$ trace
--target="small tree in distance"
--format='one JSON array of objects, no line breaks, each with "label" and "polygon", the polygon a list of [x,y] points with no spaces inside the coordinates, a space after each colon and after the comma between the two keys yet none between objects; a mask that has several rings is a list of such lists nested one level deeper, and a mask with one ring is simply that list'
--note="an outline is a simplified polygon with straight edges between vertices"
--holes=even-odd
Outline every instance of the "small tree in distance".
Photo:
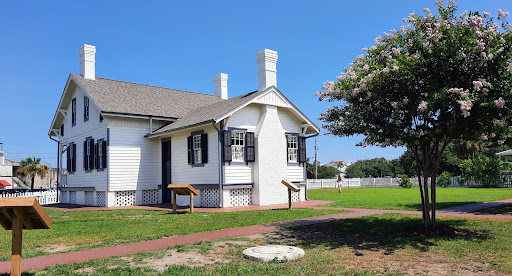
[{"label": "small tree in distance", "polygon": [[[350,67],[345,69],[335,82],[329,81],[325,83],[321,92],[317,92],[319,99],[329,102],[339,101],[339,105],[328,109],[320,118],[329,134],[340,136],[365,135],[359,146],[377,145],[383,147],[404,145],[413,152],[417,166],[424,223],[426,227],[435,223],[436,193],[436,169],[441,155],[450,142],[457,139],[470,140],[479,139],[493,141],[498,145],[504,144],[510,133],[508,126],[511,113],[510,109],[512,82],[512,34],[509,24],[503,19],[509,14],[498,10],[497,22],[486,12],[465,12],[457,16],[454,1],[447,2],[437,1],[439,15],[434,15],[428,9],[424,9],[425,15],[411,14],[403,20],[407,25],[375,39],[375,45],[368,49],[363,49],[366,53],[357,57]],[[426,182],[431,176],[431,190]]]},{"label": "small tree in distance", "polygon": [[17,175],[21,176],[22,177],[29,177],[31,182],[31,189],[34,189],[34,186],[35,176],[38,175],[44,178],[49,171],[49,166],[44,164],[40,164],[41,158],[32,157],[28,157],[20,162],[20,167],[17,171]]}]

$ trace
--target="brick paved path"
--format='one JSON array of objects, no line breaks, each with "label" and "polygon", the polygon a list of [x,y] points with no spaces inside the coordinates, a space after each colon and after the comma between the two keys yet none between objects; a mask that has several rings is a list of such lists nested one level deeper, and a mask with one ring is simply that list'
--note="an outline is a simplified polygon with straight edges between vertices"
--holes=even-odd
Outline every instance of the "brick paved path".
[{"label": "brick paved path", "polygon": [[[97,248],[79,251],[23,259],[22,264],[23,271],[36,270],[55,265],[77,263],[91,260],[144,252],[150,252],[164,250],[168,247],[180,244],[192,244],[203,241],[211,241],[233,237],[242,237],[276,231],[285,228],[301,226],[335,220],[382,214],[386,213],[421,214],[419,211],[384,210],[352,208],[318,207],[320,205],[329,203],[329,201],[311,200],[310,201],[294,203],[294,207],[300,207],[318,209],[331,209],[348,210],[353,212],[325,215],[321,216],[257,225],[238,227],[170,237],[109,247]],[[512,219],[512,215],[479,215],[466,212],[497,206],[503,204],[512,203],[512,199],[494,202],[471,204],[438,210],[438,216],[470,217],[500,219]],[[90,207],[74,205],[60,205],[49,208],[72,211],[77,210],[109,210],[130,208],[134,209],[157,210],[167,211],[173,209],[170,205],[136,206],[108,208],[98,207]],[[287,208],[287,204],[266,206],[253,206],[226,208],[195,208],[195,212],[231,212],[236,211]],[[0,265],[0,273],[10,273],[10,261],[2,261]]]}]

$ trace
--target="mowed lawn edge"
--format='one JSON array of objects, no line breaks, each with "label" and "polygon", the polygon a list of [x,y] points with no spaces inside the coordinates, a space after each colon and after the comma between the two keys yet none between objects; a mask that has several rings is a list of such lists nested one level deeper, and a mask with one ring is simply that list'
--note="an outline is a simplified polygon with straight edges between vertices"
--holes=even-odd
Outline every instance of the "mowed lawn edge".
[{"label": "mowed lawn edge", "polygon": [[[308,190],[308,198],[313,199],[320,200],[335,201],[332,203],[321,206],[352,208],[383,209],[394,210],[408,210],[421,211],[421,201],[419,188],[412,188],[408,189],[398,188],[344,188],[341,194],[338,193],[338,189],[328,189]],[[512,188],[437,188],[437,201],[436,208],[440,209],[460,205],[501,200],[512,198]]]},{"label": "mowed lawn edge", "polygon": [[[286,209],[262,210],[215,213],[182,213],[174,214],[167,211],[153,211],[132,209],[100,211],[72,211],[68,212],[59,210],[45,209],[52,219],[51,229],[39,230],[23,231],[23,254],[24,258],[88,249],[98,247],[103,247],[156,239],[169,236],[181,235],[251,225],[319,216],[329,214],[346,212],[342,210],[316,210],[304,208],[296,208],[290,211]],[[11,249],[11,231],[0,231],[0,261],[9,260]]]}]

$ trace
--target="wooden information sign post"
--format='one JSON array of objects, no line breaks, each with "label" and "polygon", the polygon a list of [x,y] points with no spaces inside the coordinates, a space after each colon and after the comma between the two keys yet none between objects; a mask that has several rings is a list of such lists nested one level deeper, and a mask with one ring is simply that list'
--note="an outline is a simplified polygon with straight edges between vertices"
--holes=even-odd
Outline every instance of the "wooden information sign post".
[{"label": "wooden information sign post", "polygon": [[22,230],[25,229],[29,230],[36,229],[49,229],[51,225],[51,219],[38,202],[36,198],[32,197],[27,197],[23,198],[6,198],[0,199],[0,223],[5,230],[12,230],[12,246],[11,269],[11,275],[21,275],[21,263],[22,241]]},{"label": "wooden information sign post", "polygon": [[292,210],[292,191],[295,192],[299,192],[300,190],[301,189],[292,183],[286,180],[282,180],[282,182],[280,182],[286,186],[287,186],[288,190],[289,208],[289,210]]},{"label": "wooden information sign post", "polygon": [[199,192],[195,189],[189,184],[169,184],[168,187],[172,192],[173,196],[173,212],[177,213],[176,212],[177,208],[176,199],[176,195],[189,195],[190,197],[190,211],[192,214],[194,208],[193,197],[195,195],[199,195]]}]

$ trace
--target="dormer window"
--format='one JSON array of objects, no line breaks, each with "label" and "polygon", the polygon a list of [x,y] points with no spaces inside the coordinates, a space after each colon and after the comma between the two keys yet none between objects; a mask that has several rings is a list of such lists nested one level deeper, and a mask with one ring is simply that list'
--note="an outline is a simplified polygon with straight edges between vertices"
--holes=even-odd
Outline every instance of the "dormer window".
[{"label": "dormer window", "polygon": [[89,119],[89,98],[86,96],[84,96],[84,122],[88,121]]},{"label": "dormer window", "polygon": [[72,101],[72,126],[75,126],[76,124],[76,98],[73,98]]}]

